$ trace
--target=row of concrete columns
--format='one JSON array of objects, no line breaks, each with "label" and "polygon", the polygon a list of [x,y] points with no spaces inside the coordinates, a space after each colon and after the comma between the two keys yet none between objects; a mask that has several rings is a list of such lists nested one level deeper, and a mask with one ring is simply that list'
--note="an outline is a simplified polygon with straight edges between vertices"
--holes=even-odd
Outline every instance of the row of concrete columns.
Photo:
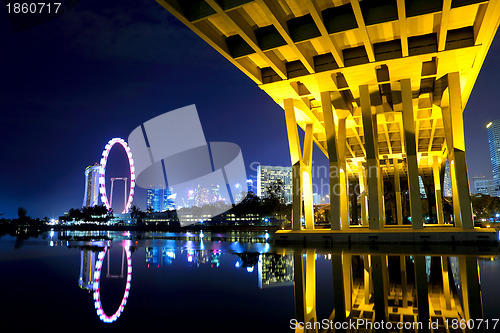
[{"label": "row of concrete columns", "polygon": [[[344,252],[340,252],[332,255],[332,265],[333,295],[335,307],[329,319],[335,322],[345,322],[354,307],[359,311],[364,308],[373,309],[376,322],[386,321],[389,317],[388,304],[390,285],[388,267],[388,255],[363,255],[364,272],[362,285],[364,296],[361,300],[356,297],[359,290],[354,290],[352,268],[352,254]],[[458,260],[458,266],[462,296],[461,303],[450,287],[448,256],[440,256],[441,264],[442,288],[439,298],[441,312],[448,317],[479,320],[483,318],[482,301],[477,257],[461,256]],[[407,256],[400,256],[401,294],[391,296],[400,301],[401,313],[413,315],[413,307],[416,303],[419,322],[428,323],[431,317],[430,308],[430,291],[426,269],[426,257],[422,255],[413,255],[415,279],[409,279],[407,275]],[[313,323],[317,321],[316,307],[316,250],[305,250],[305,259],[302,252],[294,252],[294,281],[295,303],[295,317],[299,322],[308,323]],[[298,327],[295,332],[318,332],[317,329],[308,330]],[[423,331],[431,331],[424,327]]]},{"label": "row of concrete columns", "polygon": [[[473,227],[472,212],[465,155],[465,149],[459,73],[450,73],[441,80],[446,80],[447,86],[441,102],[442,116],[446,139],[447,156],[431,156],[436,203],[436,212],[439,225],[444,223],[440,170],[442,165],[447,158],[450,163],[455,227],[468,229]],[[385,224],[385,207],[383,183],[378,145],[378,134],[377,117],[372,106],[368,84],[359,87],[360,103],[365,142],[366,159],[364,163],[358,163],[358,176],[361,204],[361,222],[375,230],[383,228]],[[330,91],[321,92],[321,101],[329,160],[330,190],[330,220],[332,230],[344,230],[349,229],[348,175],[346,161],[346,112],[333,109]],[[312,198],[312,159],[313,127],[311,123],[305,126],[304,150],[302,153],[298,133],[293,99],[284,99],[284,105],[293,173],[293,203],[292,224],[293,230],[302,230],[301,219],[304,214],[305,229],[314,229],[314,216]],[[406,164],[411,218],[411,228],[421,230],[424,226],[419,184],[418,150],[415,134],[415,122],[410,79],[404,79],[393,84],[393,88],[400,89],[402,106],[401,116],[404,135],[404,144],[406,156],[402,162]],[[401,171],[399,159],[393,158],[392,163],[398,224],[403,225],[400,176]],[[334,112],[337,112],[337,122],[335,122]],[[386,168],[391,165],[386,159]]]}]

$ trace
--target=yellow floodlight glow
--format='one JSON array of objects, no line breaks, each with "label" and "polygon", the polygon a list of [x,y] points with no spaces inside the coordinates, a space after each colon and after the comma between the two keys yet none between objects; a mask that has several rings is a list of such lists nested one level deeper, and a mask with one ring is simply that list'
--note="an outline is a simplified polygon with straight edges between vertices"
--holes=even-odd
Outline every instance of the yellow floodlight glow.
[{"label": "yellow floodlight glow", "polygon": [[492,122],[489,122],[486,126],[486,128],[489,128],[492,124]]}]

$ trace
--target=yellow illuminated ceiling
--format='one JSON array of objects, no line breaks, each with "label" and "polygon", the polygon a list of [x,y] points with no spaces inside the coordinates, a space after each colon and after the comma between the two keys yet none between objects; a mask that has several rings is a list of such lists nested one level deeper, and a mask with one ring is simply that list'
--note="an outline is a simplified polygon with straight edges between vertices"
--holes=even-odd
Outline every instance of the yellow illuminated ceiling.
[{"label": "yellow illuminated ceiling", "polygon": [[[365,160],[364,136],[359,103],[359,85],[369,85],[373,111],[376,115],[378,127],[378,146],[380,160],[404,159],[405,155],[401,102],[399,96],[399,80],[411,78],[419,168],[424,172],[430,172],[432,156],[446,158],[446,143],[441,111],[443,95],[447,86],[442,80],[448,73],[459,72],[462,92],[462,106],[465,106],[500,21],[500,1],[456,0],[427,1],[422,0],[165,0],[156,0],[164,7],[241,70],[282,107],[284,99],[292,98],[297,112],[296,121],[303,129],[308,122],[313,124],[315,142],[327,156],[326,137],[321,109],[321,92],[329,91],[336,118],[347,118],[346,158],[351,172],[356,172],[358,163]],[[390,172],[390,163],[380,163]]]}]

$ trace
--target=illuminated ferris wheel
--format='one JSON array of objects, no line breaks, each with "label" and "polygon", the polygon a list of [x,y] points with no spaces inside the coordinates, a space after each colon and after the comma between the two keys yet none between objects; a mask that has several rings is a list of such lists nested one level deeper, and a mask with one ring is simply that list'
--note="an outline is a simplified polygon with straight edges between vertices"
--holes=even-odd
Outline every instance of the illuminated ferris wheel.
[{"label": "illuminated ferris wheel", "polygon": [[101,200],[108,210],[111,210],[111,205],[107,198],[105,182],[105,175],[107,160],[110,151],[115,144],[120,144],[124,149],[127,155],[130,169],[130,183],[128,199],[125,204],[122,214],[127,213],[132,205],[133,198],[135,185],[135,169],[131,151],[127,143],[123,139],[119,138],[113,138],[106,144],[105,148],[102,153],[102,157],[100,163],[100,173],[99,184],[100,188]]}]

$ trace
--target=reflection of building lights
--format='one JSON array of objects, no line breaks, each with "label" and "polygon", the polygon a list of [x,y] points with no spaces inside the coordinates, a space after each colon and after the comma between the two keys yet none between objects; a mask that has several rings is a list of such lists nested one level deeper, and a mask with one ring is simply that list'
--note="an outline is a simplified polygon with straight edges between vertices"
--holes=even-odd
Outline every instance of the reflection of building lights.
[{"label": "reflection of building lights", "polygon": [[240,266],[240,262],[238,261],[236,261],[235,266],[237,268],[241,267]]},{"label": "reflection of building lights", "polygon": [[247,272],[252,273],[254,271],[254,267],[252,265],[251,267],[247,267]]},{"label": "reflection of building lights", "polygon": [[268,232],[266,232],[264,237],[267,241],[269,238],[270,237]]}]

